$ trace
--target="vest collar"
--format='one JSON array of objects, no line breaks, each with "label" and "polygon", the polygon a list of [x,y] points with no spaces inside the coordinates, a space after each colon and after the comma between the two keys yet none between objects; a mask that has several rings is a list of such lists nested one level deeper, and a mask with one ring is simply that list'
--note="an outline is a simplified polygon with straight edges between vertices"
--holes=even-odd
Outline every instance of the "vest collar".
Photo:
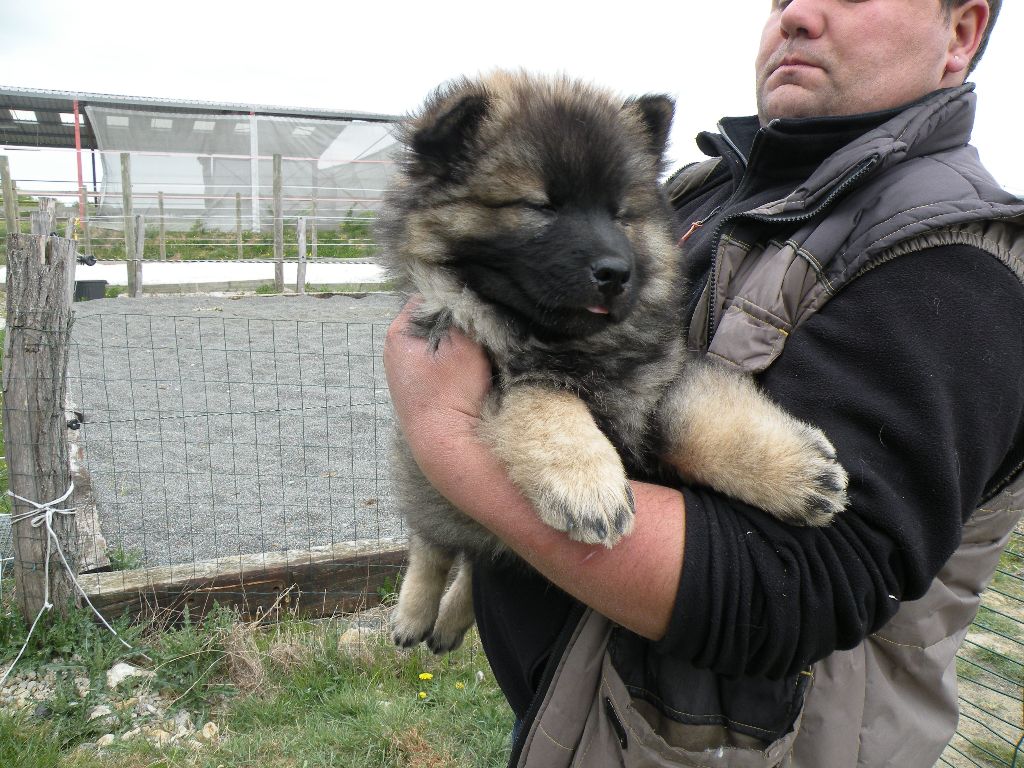
[{"label": "vest collar", "polygon": [[698,147],[709,156],[719,156],[726,160],[737,186],[742,184],[747,192],[798,184],[779,205],[773,205],[765,213],[797,213],[812,208],[840,182],[869,162],[873,173],[909,157],[932,153],[968,143],[975,114],[974,84],[968,83],[962,86],[935,91],[914,102],[894,109],[851,116],[773,120],[762,128],[756,116],[722,118],[718,126],[719,133],[704,132],[697,137]]}]

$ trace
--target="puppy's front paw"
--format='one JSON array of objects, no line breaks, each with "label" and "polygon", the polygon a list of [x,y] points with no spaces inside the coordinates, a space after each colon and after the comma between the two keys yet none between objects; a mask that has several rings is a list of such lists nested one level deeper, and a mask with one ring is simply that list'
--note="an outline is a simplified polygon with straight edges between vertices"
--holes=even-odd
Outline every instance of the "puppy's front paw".
[{"label": "puppy's front paw", "polygon": [[613,446],[597,426],[585,403],[572,393],[535,386],[512,387],[498,405],[496,398],[486,410],[481,435],[507,467],[511,479],[531,503],[545,523],[579,541],[611,547],[631,531],[634,517],[634,502],[622,462]]},{"label": "puppy's front paw", "polygon": [[780,457],[781,466],[786,469],[777,480],[778,492],[767,498],[762,506],[765,510],[786,521],[805,526],[826,526],[848,505],[847,487],[848,475],[838,461],[835,449],[825,435],[817,428],[801,424],[802,429],[795,438],[790,455]]},{"label": "puppy's front paw", "polygon": [[571,539],[590,544],[601,544],[610,548],[632,531],[635,507],[632,491],[620,465],[613,470],[597,475],[586,474],[573,480],[563,475],[540,484],[539,495],[532,500],[542,520],[555,529],[565,531]]}]

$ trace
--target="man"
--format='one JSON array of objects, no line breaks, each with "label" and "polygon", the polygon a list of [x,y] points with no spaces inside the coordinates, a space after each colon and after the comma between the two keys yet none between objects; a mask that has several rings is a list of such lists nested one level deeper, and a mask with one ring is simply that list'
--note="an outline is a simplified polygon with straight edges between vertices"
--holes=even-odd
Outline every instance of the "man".
[{"label": "man", "polygon": [[387,338],[385,362],[398,418],[423,472],[456,506],[495,532],[540,573],[478,567],[475,586],[477,620],[492,667],[522,727],[513,749],[512,765],[662,765],[917,766],[933,766],[956,725],[955,653],[1019,512],[1010,497],[1024,488],[1024,205],[998,188],[968,145],[974,102],[965,78],[983,47],[1000,0],[775,0],[756,56],[758,117],[723,119],[720,134],[701,134],[697,146],[714,159],[685,169],[668,183],[696,290],[688,338],[690,346],[754,374],[777,403],[828,433],[851,477],[849,509],[827,529],[793,528],[706,489],[633,484],[638,512],[633,534],[609,551],[576,543],[541,524],[473,433],[491,370],[480,349],[458,335],[432,356],[396,322]]}]

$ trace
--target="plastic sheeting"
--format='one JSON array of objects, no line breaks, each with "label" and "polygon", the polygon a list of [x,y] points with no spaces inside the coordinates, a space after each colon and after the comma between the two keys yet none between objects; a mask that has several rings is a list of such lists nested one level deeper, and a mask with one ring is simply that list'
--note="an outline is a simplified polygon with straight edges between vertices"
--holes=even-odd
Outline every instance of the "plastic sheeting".
[{"label": "plastic sheeting", "polygon": [[273,155],[282,155],[283,218],[315,217],[319,227],[330,227],[378,207],[400,149],[389,123],[255,115],[218,115],[129,110],[89,106],[86,111],[96,134],[102,160],[102,185],[98,216],[106,226],[119,229],[123,214],[120,153],[129,152],[133,213],[144,215],[149,223],[159,216],[158,193],[163,193],[165,227],[170,230],[188,230],[200,225],[205,229],[234,230],[237,222],[236,195],[240,196],[242,229],[268,231],[273,225]]}]

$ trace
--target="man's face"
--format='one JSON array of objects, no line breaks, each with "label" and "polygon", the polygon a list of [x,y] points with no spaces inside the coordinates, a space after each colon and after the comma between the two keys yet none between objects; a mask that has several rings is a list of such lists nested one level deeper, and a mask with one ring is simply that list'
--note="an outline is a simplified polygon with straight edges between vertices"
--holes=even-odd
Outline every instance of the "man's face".
[{"label": "man's face", "polygon": [[856,114],[887,109],[908,103],[940,87],[954,84],[947,69],[954,25],[944,16],[939,0],[773,0],[772,10],[765,26],[756,62],[758,111],[762,125],[773,119]]}]

